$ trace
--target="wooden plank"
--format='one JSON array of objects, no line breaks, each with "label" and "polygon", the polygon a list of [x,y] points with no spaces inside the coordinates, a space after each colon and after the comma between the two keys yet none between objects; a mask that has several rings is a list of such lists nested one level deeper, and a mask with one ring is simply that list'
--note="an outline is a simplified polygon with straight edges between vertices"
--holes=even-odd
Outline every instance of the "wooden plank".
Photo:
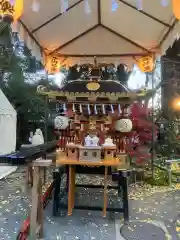
[{"label": "wooden plank", "polygon": [[119,166],[120,164],[119,160],[109,161],[105,160],[107,161],[103,161],[103,160],[99,162],[82,161],[76,160],[72,160],[65,158],[64,159],[58,160],[56,163],[56,167],[58,167],[60,165],[79,165],[94,166]]},{"label": "wooden plank", "polygon": [[32,204],[30,220],[30,239],[34,240],[36,239],[37,225],[37,221],[38,205],[38,199],[39,191],[38,190],[40,178],[40,170],[38,166],[34,167],[33,178],[32,196]]},{"label": "wooden plank", "polygon": [[42,167],[48,167],[52,165],[52,159],[38,159],[34,161],[33,160],[32,165],[33,167],[37,166]]}]

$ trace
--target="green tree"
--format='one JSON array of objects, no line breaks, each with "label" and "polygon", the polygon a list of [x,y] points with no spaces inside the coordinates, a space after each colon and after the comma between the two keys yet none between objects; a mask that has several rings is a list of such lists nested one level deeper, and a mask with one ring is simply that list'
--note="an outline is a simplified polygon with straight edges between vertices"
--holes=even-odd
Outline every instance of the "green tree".
[{"label": "green tree", "polygon": [[49,84],[48,79],[40,80],[33,82],[29,81],[30,75],[34,73],[36,78],[36,71],[40,64],[36,62],[35,58],[31,54],[28,48],[19,41],[16,33],[14,36],[11,34],[11,30],[8,24],[3,23],[3,27],[0,25],[0,52],[1,50],[0,59],[0,87],[3,91],[16,110],[17,112],[17,134],[19,139],[21,143],[26,141],[28,138],[29,128],[36,128],[31,125],[35,122],[38,124],[42,122],[44,128],[44,122],[45,111],[49,111],[45,108],[44,100],[41,96],[37,94],[37,85],[42,84],[42,83],[47,86]]}]

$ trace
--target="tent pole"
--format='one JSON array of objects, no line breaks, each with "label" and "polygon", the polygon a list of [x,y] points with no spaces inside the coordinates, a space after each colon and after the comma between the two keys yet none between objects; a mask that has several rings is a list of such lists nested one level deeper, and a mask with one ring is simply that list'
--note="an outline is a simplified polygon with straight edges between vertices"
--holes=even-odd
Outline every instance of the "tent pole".
[{"label": "tent pole", "polygon": [[152,177],[154,180],[154,169],[155,153],[155,139],[156,141],[155,137],[156,139],[155,132],[155,117],[154,112],[155,114],[154,109],[154,95],[155,97],[154,90],[155,85],[154,80],[154,70],[151,75],[152,79],[152,93],[153,91],[152,100],[152,146],[151,159],[151,163]]},{"label": "tent pole", "polygon": [[48,141],[48,96],[45,96],[45,113],[44,111],[45,115],[44,129],[45,137],[45,143],[49,142]]}]

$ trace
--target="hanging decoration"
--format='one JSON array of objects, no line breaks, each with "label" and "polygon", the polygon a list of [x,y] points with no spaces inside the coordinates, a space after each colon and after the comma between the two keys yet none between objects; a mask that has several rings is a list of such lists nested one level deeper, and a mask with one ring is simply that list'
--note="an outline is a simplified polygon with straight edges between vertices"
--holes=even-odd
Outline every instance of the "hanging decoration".
[{"label": "hanging decoration", "polygon": [[179,20],[180,20],[180,1],[178,0],[172,0],[173,7],[172,5],[173,9],[173,12],[175,17]]},{"label": "hanging decoration", "polygon": [[39,12],[40,8],[40,5],[39,0],[33,0],[32,6],[32,10],[35,12]]},{"label": "hanging decoration", "polygon": [[84,3],[84,10],[86,14],[91,14],[91,10],[88,0],[85,0]]},{"label": "hanging decoration", "polygon": [[13,23],[11,22],[16,21],[20,18],[23,13],[23,0],[1,0],[0,3],[0,15],[3,19],[3,20],[8,22],[9,23]]},{"label": "hanging decoration", "polygon": [[124,132],[131,132],[132,128],[133,128],[132,121],[129,119],[119,119],[121,120],[117,120],[115,123],[114,127],[116,131],[122,132],[126,133]]},{"label": "hanging decoration", "polygon": [[104,115],[106,114],[105,105],[103,103],[102,107],[102,111]]},{"label": "hanging decoration", "polygon": [[45,61],[45,68],[49,74],[53,74],[59,72],[60,66],[60,59],[59,61],[58,57],[54,56],[46,56]]},{"label": "hanging decoration", "polygon": [[62,14],[65,13],[68,8],[68,0],[61,0],[61,12]]},{"label": "hanging decoration", "polygon": [[118,9],[118,4],[116,0],[110,0],[112,1],[111,6],[111,11],[114,12]]},{"label": "hanging decoration", "polygon": [[14,7],[14,21],[20,20],[18,19],[22,16],[24,8],[24,0],[15,0]]},{"label": "hanging decoration", "polygon": [[161,0],[161,4],[163,7],[167,7],[169,3],[169,0]]},{"label": "hanging decoration", "polygon": [[10,0],[10,3],[13,7],[14,5],[16,1],[17,0]]},{"label": "hanging decoration", "polygon": [[91,115],[90,104],[88,104],[88,114]]},{"label": "hanging decoration", "polygon": [[137,66],[139,67],[142,72],[152,72],[154,68],[155,64],[154,65],[154,60],[153,56],[148,56],[140,58],[137,62]]},{"label": "hanging decoration", "polygon": [[143,10],[143,0],[137,0],[137,8],[139,11]]}]

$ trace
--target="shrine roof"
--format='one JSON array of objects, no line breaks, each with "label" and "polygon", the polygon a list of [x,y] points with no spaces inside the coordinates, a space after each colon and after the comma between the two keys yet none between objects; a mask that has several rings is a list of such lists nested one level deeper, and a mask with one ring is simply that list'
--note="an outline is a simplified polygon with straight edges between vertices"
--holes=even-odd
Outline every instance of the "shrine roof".
[{"label": "shrine roof", "polygon": [[109,102],[114,103],[119,103],[119,101],[124,101],[128,102],[132,100],[137,98],[137,94],[134,92],[129,90],[127,86],[124,85],[118,81],[110,80],[93,81],[79,80],[74,80],[67,83],[61,88],[55,91],[48,89],[42,85],[38,86],[37,90],[40,94],[45,95],[46,95],[50,98],[54,98],[60,101],[65,102],[89,102],[94,101],[92,102],[107,103]]},{"label": "shrine roof", "polygon": [[126,86],[121,83],[117,81],[111,80],[106,80],[102,81],[102,80],[97,82],[99,85],[97,90],[92,90],[88,89],[88,84],[93,82],[82,80],[73,80],[75,81],[70,81],[61,88],[60,91],[72,93],[76,93],[77,92],[82,93],[80,92],[87,93],[93,92],[96,93],[126,93],[131,91],[126,87]]}]

